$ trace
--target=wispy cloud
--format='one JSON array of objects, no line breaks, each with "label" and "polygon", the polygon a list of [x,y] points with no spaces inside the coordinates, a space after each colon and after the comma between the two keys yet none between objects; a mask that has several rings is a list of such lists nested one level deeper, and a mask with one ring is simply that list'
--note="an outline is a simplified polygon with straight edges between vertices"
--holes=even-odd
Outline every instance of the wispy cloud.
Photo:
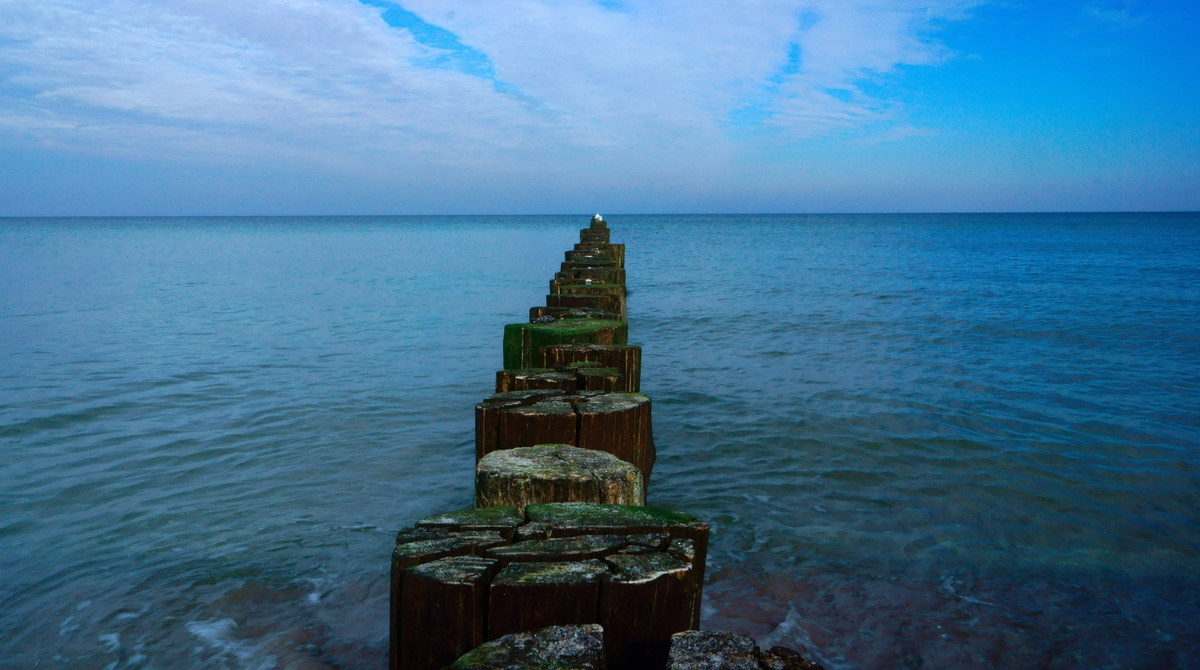
[{"label": "wispy cloud", "polygon": [[485,166],[533,160],[548,166],[571,164],[584,154],[665,155],[681,162],[737,150],[740,126],[793,138],[818,136],[884,120],[893,112],[890,102],[866,96],[860,84],[904,66],[934,64],[947,56],[933,36],[940,22],[959,18],[974,2],[949,0],[933,3],[829,0],[724,4],[595,1],[503,0],[486,3],[440,0],[253,0],[244,3],[142,2],[136,0],[0,0],[0,140],[118,155],[174,154],[249,160],[308,160],[364,166],[420,164]]},{"label": "wispy cloud", "polygon": [[1134,13],[1129,3],[1122,2],[1102,5],[1094,4],[1084,7],[1083,12],[1084,16],[1108,29],[1123,30],[1134,28],[1142,24],[1146,18]]}]

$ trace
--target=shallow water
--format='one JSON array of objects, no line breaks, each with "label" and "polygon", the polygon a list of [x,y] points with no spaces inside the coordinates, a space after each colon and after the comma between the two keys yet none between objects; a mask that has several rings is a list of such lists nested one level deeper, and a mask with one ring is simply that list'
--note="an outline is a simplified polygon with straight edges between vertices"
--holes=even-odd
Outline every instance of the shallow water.
[{"label": "shallow water", "polygon": [[[714,524],[703,623],[806,650],[833,667],[1196,667],[1200,661],[1200,340],[1200,217],[1193,215],[944,215],[938,216],[610,217],[614,240],[628,244],[631,340],[644,346],[643,386],[655,403],[656,464],[650,502],[691,511]],[[0,578],[0,667],[381,667],[385,664],[387,555],[393,532],[426,514],[470,504],[474,404],[487,395],[500,361],[501,328],[542,302],[548,280],[587,217],[431,217],[404,218],[0,220]]]}]

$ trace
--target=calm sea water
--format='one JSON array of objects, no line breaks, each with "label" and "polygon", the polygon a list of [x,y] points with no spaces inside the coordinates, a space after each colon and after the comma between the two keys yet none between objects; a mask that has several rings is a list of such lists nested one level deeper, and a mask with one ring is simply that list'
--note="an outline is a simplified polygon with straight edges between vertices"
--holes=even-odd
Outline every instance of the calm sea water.
[{"label": "calm sea water", "polygon": [[[1200,667],[1200,215],[611,216],[614,240],[628,244],[631,340],[644,346],[644,390],[653,397],[658,455],[650,503],[691,511],[713,523],[704,624],[808,651],[831,667]],[[427,514],[471,504],[474,405],[491,391],[504,323],[523,320],[588,217],[532,217],[0,220],[0,668],[379,668],[385,666],[388,551],[395,531]]]}]

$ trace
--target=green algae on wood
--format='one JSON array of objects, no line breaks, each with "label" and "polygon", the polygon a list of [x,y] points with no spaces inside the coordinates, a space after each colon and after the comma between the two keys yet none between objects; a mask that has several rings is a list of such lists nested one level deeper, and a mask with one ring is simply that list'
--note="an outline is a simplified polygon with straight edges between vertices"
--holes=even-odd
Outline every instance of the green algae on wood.
[{"label": "green algae on wood", "polygon": [[538,522],[562,529],[571,527],[624,529],[629,528],[666,528],[673,525],[698,523],[696,517],[682,512],[649,506],[632,506],[609,504],[568,503],[541,504],[526,507],[526,519],[531,522]]},{"label": "green algae on wood", "polygon": [[519,323],[506,325],[503,342],[503,360],[505,369],[519,369],[537,367],[534,363],[535,353],[539,347],[556,344],[627,344],[627,322],[596,319],[563,319],[552,323]]},{"label": "green algae on wood", "polygon": [[697,576],[697,582],[702,584],[703,580],[709,535],[709,526],[689,514],[655,507],[576,503],[555,503],[543,505],[528,505],[525,510],[527,522],[540,524],[549,538],[602,533],[619,533],[623,534],[665,532],[674,540],[680,539],[691,540],[694,558],[692,562]]},{"label": "green algae on wood", "polygon": [[500,570],[491,584],[488,602],[488,637],[494,637],[534,629],[550,625],[597,623],[598,608],[602,576],[609,574],[607,565],[599,560],[584,560],[565,562],[512,563]]},{"label": "green algae on wood", "polygon": [[597,623],[568,626],[551,626],[534,631],[509,634],[486,643],[466,654],[449,666],[446,670],[606,670],[603,629]]}]

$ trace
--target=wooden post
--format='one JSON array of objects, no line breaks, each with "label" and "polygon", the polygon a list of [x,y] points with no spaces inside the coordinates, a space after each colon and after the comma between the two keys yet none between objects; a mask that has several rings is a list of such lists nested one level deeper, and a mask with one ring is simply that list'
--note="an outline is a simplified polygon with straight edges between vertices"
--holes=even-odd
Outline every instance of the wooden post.
[{"label": "wooden post", "polygon": [[622,388],[615,389],[624,392],[636,392],[640,391],[641,347],[636,345],[550,345],[539,348],[535,361],[536,367],[557,369],[581,362],[596,362],[602,366],[618,369],[623,377]]},{"label": "wooden post", "polygon": [[488,639],[552,625],[585,624],[597,623],[597,605],[599,598],[601,576],[608,573],[608,565],[598,560],[585,561],[512,563],[502,569],[492,582],[489,596]]},{"label": "wooden post", "polygon": [[449,666],[446,670],[544,670],[551,668],[566,670],[604,670],[607,666],[604,651],[604,640],[603,629],[597,624],[568,626],[551,626],[534,631],[506,635],[485,644],[465,655]]},{"label": "wooden post", "polygon": [[573,401],[577,395],[550,398],[533,404],[507,408],[501,412],[497,433],[496,449],[506,449],[544,444],[576,444],[578,440],[577,432],[578,422]]},{"label": "wooden post", "polygon": [[672,636],[667,669],[672,670],[696,670],[700,668],[727,668],[731,670],[759,670],[758,647],[754,640],[748,636],[725,632],[687,631]]},{"label": "wooden post", "polygon": [[405,572],[401,594],[400,670],[438,670],[486,641],[486,615],[488,586],[496,567],[496,561],[473,556],[460,556],[440,559],[409,568]]},{"label": "wooden post", "polygon": [[555,273],[554,280],[561,281],[591,282],[599,284],[626,284],[626,271],[623,267],[615,266],[607,266],[603,267],[588,267],[574,268],[567,272],[559,271]]},{"label": "wooden post", "polygon": [[822,666],[794,650],[776,646],[764,651],[759,648],[753,639],[747,636],[721,631],[694,631],[679,632],[672,637],[667,670],[709,670],[715,668],[731,670],[823,670]]},{"label": "wooden post", "polygon": [[525,523],[525,517],[517,511],[515,507],[490,507],[468,509],[428,516],[417,522],[416,527],[420,529],[437,529],[458,533],[475,533],[493,531],[500,534],[506,541],[513,541],[518,527]]},{"label": "wooden post", "polygon": [[567,393],[574,393],[577,389],[577,375],[548,368],[531,368],[518,370],[501,370],[497,372],[495,389],[497,393],[532,390],[555,389],[561,390]]},{"label": "wooden post", "polygon": [[[422,520],[415,529],[400,534],[416,564],[405,562],[400,579],[393,581],[393,670],[422,670],[445,665],[488,638],[522,629],[565,623],[608,622],[606,643],[625,660],[642,651],[662,660],[671,634],[690,628],[699,615],[700,589],[709,527],[688,515],[658,508],[590,503],[527,504],[523,516],[513,507],[480,508],[437,515]],[[610,668],[635,667],[611,657]],[[470,551],[464,555],[442,556],[446,551]],[[522,540],[532,534],[543,539]],[[435,544],[456,537],[452,543]]]},{"label": "wooden post", "polygon": [[[627,324],[623,321],[611,321],[596,319],[565,319],[550,323],[520,323],[506,325],[504,335],[504,369],[521,369],[537,367],[534,363],[535,353],[539,347],[556,344],[627,344]],[[582,296],[590,299],[595,298],[606,299],[618,296]]]},{"label": "wooden post", "polygon": [[[498,448],[496,442],[499,432],[500,420],[505,410],[538,402],[546,398],[563,394],[562,390],[546,389],[512,391],[494,394],[481,403],[477,404],[475,410],[476,446],[476,463],[486,454]],[[530,446],[528,445],[511,445],[515,446]]]},{"label": "wooden post", "polygon": [[656,456],[652,433],[650,397],[639,393],[608,393],[584,398],[575,404],[575,410],[579,417],[576,445],[581,448],[605,451],[621,459],[632,463],[639,468],[648,485]]},{"label": "wooden post", "polygon": [[529,447],[495,451],[485,456],[477,465],[475,503],[477,507],[514,506],[522,513],[526,505],[559,502],[581,502],[644,505],[644,487],[641,473],[636,467],[605,452],[582,449],[563,444],[547,444]]},{"label": "wooden post", "polygon": [[516,391],[557,389],[571,395],[577,391],[623,392],[629,386],[620,370],[614,367],[604,367],[593,361],[577,361],[556,369],[546,368],[536,368],[517,370],[497,370],[496,381],[496,393],[505,393]]},{"label": "wooden post", "polygon": [[607,653],[612,667],[647,670],[663,668],[667,660],[671,635],[693,627],[694,612],[699,612],[699,594],[690,563],[664,552],[653,552],[644,554],[611,556],[607,559],[615,571],[607,577],[601,589],[599,624],[605,628]]},{"label": "wooden post", "polygon": [[475,528],[473,532],[455,533],[446,528],[414,528],[402,531],[398,534],[392,555],[390,575],[391,583],[389,608],[390,612],[389,661],[391,669],[400,668],[399,643],[403,636],[403,604],[399,596],[403,593],[404,574],[409,568],[443,558],[475,554],[494,546],[504,544],[505,538],[496,530]]},{"label": "wooden post", "polygon": [[[551,308],[568,309],[588,309],[604,311],[619,315],[620,320],[625,318],[625,297],[618,295],[582,295],[553,293],[546,296],[546,305]],[[623,342],[593,342],[601,343],[624,344]]]},{"label": "wooden post", "polygon": [[553,504],[527,506],[525,512],[526,525],[537,524],[547,537],[567,537],[584,534],[643,534],[661,532],[668,533],[672,540],[681,539],[693,541],[694,566],[698,571],[696,585],[703,585],[703,575],[709,536],[709,526],[688,514],[659,508],[573,503],[557,503]]},{"label": "wooden post", "polygon": [[564,444],[606,452],[635,465],[642,473],[644,482],[648,482],[656,456],[652,433],[650,397],[636,393],[609,393],[582,391],[569,395],[546,392],[541,397],[534,392],[512,392],[493,396],[476,406],[477,463],[491,451],[544,444]]},{"label": "wooden post", "polygon": [[617,368],[603,367],[586,362],[581,362],[572,365],[576,379],[576,388],[581,391],[623,392],[627,385],[624,381],[624,377]]},{"label": "wooden post", "polygon": [[567,319],[596,319],[616,321],[620,320],[618,313],[589,307],[563,307],[535,306],[530,308],[530,322],[536,322],[540,319],[552,317],[556,320]]}]

